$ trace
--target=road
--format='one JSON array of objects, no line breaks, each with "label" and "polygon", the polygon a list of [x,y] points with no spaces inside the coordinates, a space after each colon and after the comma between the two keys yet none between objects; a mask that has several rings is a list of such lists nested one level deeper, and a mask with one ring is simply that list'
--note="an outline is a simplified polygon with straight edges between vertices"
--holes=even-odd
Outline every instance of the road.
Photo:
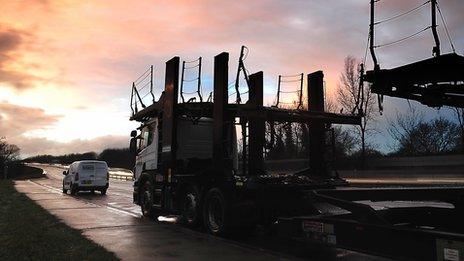
[{"label": "road", "polygon": [[245,259],[250,260],[296,260],[300,259],[311,260],[388,260],[350,251],[309,245],[299,245],[299,243],[284,241],[264,232],[258,232],[247,239],[227,239],[211,236],[201,231],[189,229],[177,224],[173,224],[172,218],[166,218],[167,222],[157,222],[143,218],[139,207],[132,203],[132,181],[111,180],[107,195],[103,196],[98,192],[92,193],[81,192],[75,196],[62,194],[62,168],[54,166],[36,166],[43,169],[47,178],[43,178],[26,181],[16,181],[15,186],[18,191],[22,192],[70,226],[80,230],[87,237],[111,251],[124,260],[168,260],[173,259],[206,260],[214,259],[229,260]]}]

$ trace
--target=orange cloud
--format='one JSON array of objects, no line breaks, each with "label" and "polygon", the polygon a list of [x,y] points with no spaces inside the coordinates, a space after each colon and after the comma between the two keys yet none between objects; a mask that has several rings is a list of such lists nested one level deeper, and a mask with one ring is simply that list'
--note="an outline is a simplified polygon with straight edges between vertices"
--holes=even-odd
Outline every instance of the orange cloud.
[{"label": "orange cloud", "polygon": [[54,124],[58,122],[61,116],[57,115],[50,115],[46,114],[44,110],[39,108],[25,107],[12,104],[5,102],[0,102],[0,136],[7,137],[7,138],[20,136],[25,133],[32,130],[43,129],[49,128]]}]

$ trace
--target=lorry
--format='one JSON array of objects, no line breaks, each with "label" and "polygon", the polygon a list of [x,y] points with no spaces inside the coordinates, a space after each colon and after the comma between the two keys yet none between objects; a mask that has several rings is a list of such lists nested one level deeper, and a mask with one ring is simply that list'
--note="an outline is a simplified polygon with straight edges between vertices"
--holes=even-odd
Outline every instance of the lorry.
[{"label": "lorry", "polygon": [[[141,122],[138,130],[131,133],[131,151],[135,159],[134,167],[133,202],[140,206],[144,216],[154,218],[163,215],[179,215],[181,221],[188,226],[204,226],[207,232],[216,235],[226,235],[250,232],[257,224],[268,225],[277,225],[279,236],[384,256],[409,260],[461,260],[458,256],[464,256],[464,187],[424,187],[360,188],[351,186],[328,167],[326,152],[327,129],[333,124],[345,124],[356,125],[361,123],[361,116],[324,112],[324,76],[322,70],[307,75],[307,107],[285,108],[263,105],[263,72],[245,75],[248,85],[248,102],[229,103],[229,54],[224,52],[214,57],[213,93],[207,101],[179,100],[179,81],[180,57],[175,57],[166,62],[165,87],[160,97],[147,107],[142,102],[137,89],[133,84],[131,100],[138,100],[143,109],[138,110],[136,102],[131,102],[132,111],[131,120]],[[272,173],[266,169],[263,156],[266,132],[266,124],[275,122],[290,123],[297,122],[309,125],[309,167],[301,170]],[[449,205],[424,204],[375,209],[371,202],[396,201],[420,202],[441,201]],[[241,134],[237,132],[237,125],[242,129]],[[239,68],[243,62],[240,57]]]},{"label": "lorry", "polygon": [[[249,76],[249,100],[243,104],[228,104],[228,67],[229,53],[222,53],[214,58],[214,100],[199,102],[179,102],[179,57],[175,57],[166,63],[165,89],[158,101],[132,115],[131,120],[141,121],[139,135],[135,130],[132,134],[131,149],[136,156],[134,172],[135,176],[133,199],[135,203],[140,205],[145,216],[155,217],[162,214],[171,213],[179,214],[187,222],[193,224],[203,223],[209,232],[215,234],[224,234],[250,227],[265,220],[270,222],[280,213],[305,213],[310,210],[303,207],[305,199],[303,189],[322,187],[331,187],[345,182],[336,176],[324,176],[322,153],[324,149],[323,139],[325,124],[332,123],[356,124],[360,122],[359,116],[329,113],[323,112],[323,73],[319,71],[308,76],[310,87],[311,106],[309,110],[280,108],[263,106],[263,73],[259,72]],[[311,155],[313,165],[312,176],[308,176],[309,170],[301,171],[297,174],[283,173],[276,175],[267,175],[263,163],[263,153],[265,121],[304,122],[312,122],[319,127],[310,129],[310,133],[317,141],[310,144],[316,153]],[[245,159],[239,163],[236,125],[246,122],[245,141],[241,152]]]}]

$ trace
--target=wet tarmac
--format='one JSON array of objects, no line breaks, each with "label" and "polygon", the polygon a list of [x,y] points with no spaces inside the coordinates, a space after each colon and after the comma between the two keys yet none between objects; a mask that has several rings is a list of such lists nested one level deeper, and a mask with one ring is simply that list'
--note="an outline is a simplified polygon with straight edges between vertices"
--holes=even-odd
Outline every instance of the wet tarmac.
[{"label": "wet tarmac", "polygon": [[44,208],[70,226],[80,230],[87,237],[111,251],[124,260],[169,260],[173,259],[192,260],[237,260],[241,259],[252,260],[378,260],[388,260],[383,258],[370,256],[350,251],[309,245],[302,245],[296,242],[282,241],[267,233],[257,233],[246,239],[228,239],[211,236],[202,232],[167,222],[157,222],[143,218],[139,207],[132,203],[132,181],[110,180],[110,186],[106,195],[102,195],[98,192],[81,192],[74,196],[62,194],[62,169],[54,166],[40,166],[46,173],[47,178],[43,178],[25,181],[16,181],[16,189],[34,200]]}]

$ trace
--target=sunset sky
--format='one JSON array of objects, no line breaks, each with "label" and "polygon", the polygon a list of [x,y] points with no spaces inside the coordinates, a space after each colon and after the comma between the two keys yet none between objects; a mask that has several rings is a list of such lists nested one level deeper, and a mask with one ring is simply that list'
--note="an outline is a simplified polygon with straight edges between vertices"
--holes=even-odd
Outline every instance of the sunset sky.
[{"label": "sunset sky", "polygon": [[[205,95],[211,90],[212,62],[213,56],[225,50],[231,54],[230,73],[234,74],[240,46],[245,45],[251,50],[245,64],[250,72],[264,71],[266,100],[272,103],[278,74],[308,73],[318,70],[324,70],[328,97],[333,97],[346,55],[363,58],[366,44],[369,18],[369,4],[366,0],[222,1],[131,1],[17,0],[0,0],[0,135],[20,147],[24,156],[39,154],[57,154],[73,152],[98,151],[110,147],[124,147],[128,146],[129,132],[138,125],[128,121],[130,113],[129,103],[131,82],[151,65],[155,65],[155,86],[158,91],[163,88],[164,62],[176,55],[188,61],[202,56],[204,60],[203,74]],[[381,67],[388,68],[431,57],[433,42],[430,30],[396,46],[377,49]],[[376,43],[380,44],[395,40],[420,30],[430,24],[430,10],[428,5],[411,15],[378,27]],[[462,55],[464,51],[464,0],[440,0],[440,6],[444,14],[457,52]],[[409,106],[407,101],[386,98],[385,114],[378,119],[379,134],[372,141],[387,151],[388,139],[381,130],[386,118]],[[415,7],[425,1],[381,0],[378,4],[378,20]],[[444,32],[444,27],[440,19],[439,26],[443,54],[451,50]],[[426,111],[428,118],[440,115],[451,118],[451,114],[445,109],[438,110],[419,107]],[[367,68],[373,68],[369,58]]]}]

